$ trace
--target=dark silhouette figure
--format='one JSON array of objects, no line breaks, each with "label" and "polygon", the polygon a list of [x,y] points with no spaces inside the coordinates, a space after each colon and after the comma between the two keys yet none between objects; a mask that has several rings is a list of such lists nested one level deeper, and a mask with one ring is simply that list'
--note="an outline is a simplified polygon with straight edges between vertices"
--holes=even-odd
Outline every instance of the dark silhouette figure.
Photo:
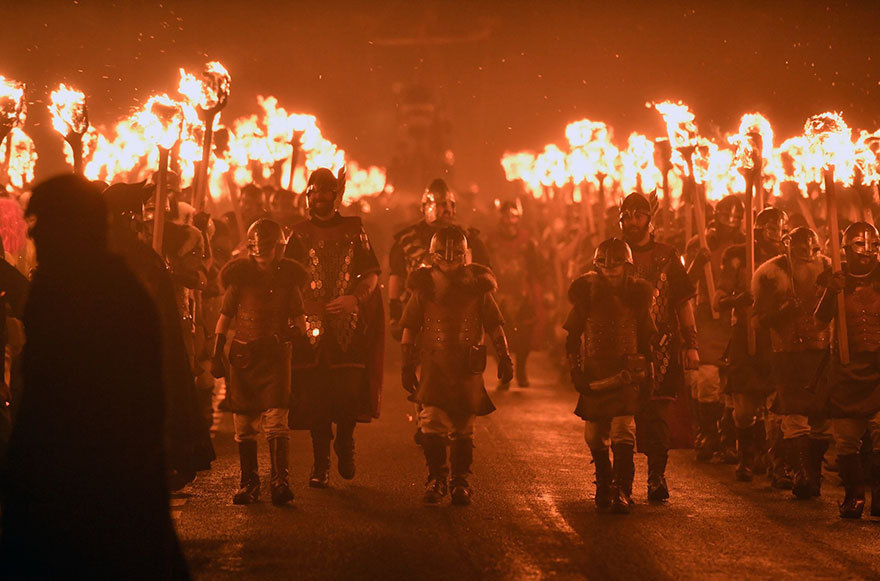
[{"label": "dark silhouette figure", "polygon": [[172,490],[177,490],[193,479],[197,471],[207,470],[215,457],[210,435],[210,427],[199,415],[197,395],[192,368],[187,352],[181,327],[182,316],[178,307],[170,271],[161,257],[138,236],[145,228],[143,222],[142,207],[148,192],[141,183],[129,184],[113,184],[102,193],[109,208],[109,246],[112,251],[121,256],[155,303],[159,315],[162,349],[162,366],[166,405],[165,442],[170,484]]},{"label": "dark silhouette figure", "polygon": [[23,355],[24,392],[2,471],[2,536],[0,540],[0,563],[7,578],[56,578],[70,575],[91,578],[187,578],[188,574],[169,515],[163,444],[164,397],[158,316],[153,301],[121,259],[107,250],[107,209],[98,189],[78,176],[53,177],[35,188],[26,213],[34,220],[30,233],[36,246],[38,261],[24,315],[27,342]]}]

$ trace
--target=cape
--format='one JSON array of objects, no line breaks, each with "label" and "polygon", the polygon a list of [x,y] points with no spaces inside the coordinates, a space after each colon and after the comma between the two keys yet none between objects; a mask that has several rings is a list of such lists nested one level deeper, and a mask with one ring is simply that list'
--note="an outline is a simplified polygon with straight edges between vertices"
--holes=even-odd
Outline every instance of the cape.
[{"label": "cape", "polygon": [[[234,259],[225,264],[220,274],[221,283],[224,289],[234,284],[240,286],[252,285],[268,272],[260,270],[256,263],[249,258],[242,257]],[[307,271],[299,262],[286,258],[282,258],[276,267],[275,272],[276,282],[284,288],[300,288],[304,286],[308,279]]]}]

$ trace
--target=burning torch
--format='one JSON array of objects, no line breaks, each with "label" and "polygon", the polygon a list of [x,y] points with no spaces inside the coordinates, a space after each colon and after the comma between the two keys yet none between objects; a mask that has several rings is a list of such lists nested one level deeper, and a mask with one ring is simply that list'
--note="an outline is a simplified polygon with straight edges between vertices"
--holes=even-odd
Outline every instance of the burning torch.
[{"label": "burning torch", "polygon": [[154,217],[153,244],[154,250],[161,255],[163,254],[163,243],[165,214],[168,192],[168,171],[169,153],[180,138],[183,125],[183,112],[179,104],[166,95],[161,95],[150,98],[142,111],[137,114],[137,121],[144,129],[145,136],[151,141],[157,145],[159,152],[159,163]]},{"label": "burning torch", "polygon": [[6,142],[6,152],[4,160],[4,174],[8,169],[12,151],[11,134],[12,130],[23,123],[26,111],[25,92],[25,84],[13,80],[0,77],[0,143]]},{"label": "burning torch", "polygon": [[85,96],[82,92],[62,84],[51,94],[50,109],[52,116],[54,129],[63,136],[72,149],[74,162],[74,172],[81,175],[83,171],[83,137],[89,127],[89,122]]},{"label": "burning torch", "polygon": [[226,106],[231,88],[231,78],[228,72],[222,64],[215,60],[206,64],[200,79],[187,73],[181,68],[181,78],[179,92],[187,97],[190,101],[199,111],[205,125],[203,139],[202,160],[194,180],[194,204],[198,212],[204,211],[207,199],[208,187],[208,173],[212,150],[213,129],[215,120],[220,111]]},{"label": "burning torch", "polygon": [[[710,251],[706,234],[705,207],[702,200],[697,200],[697,191],[693,159],[697,144],[696,126],[694,122],[695,117],[686,105],[679,103],[664,102],[653,106],[662,115],[667,126],[668,142],[657,148],[669,161],[673,149],[679,153],[685,161],[687,170],[686,183],[689,191],[693,197],[700,247]],[[720,315],[712,305],[716,289],[711,261],[707,261],[704,267],[704,275],[713,318],[718,319]],[[670,162],[661,160],[665,164],[661,170],[664,174],[664,196],[668,197],[668,172],[665,168],[670,167]],[[685,211],[686,239],[690,240],[691,216],[685,201]]]},{"label": "burning torch", "polygon": [[[761,170],[763,162],[762,152],[763,142],[761,134],[756,131],[750,131],[744,135],[739,135],[737,140],[736,163],[745,180],[745,210],[747,239],[746,248],[746,280],[749,287],[755,270],[755,235],[754,228],[755,206],[758,184],[761,178]],[[756,333],[751,321],[751,311],[747,309],[746,320],[748,348],[749,355],[755,356],[756,351]]]},{"label": "burning torch", "polygon": [[[831,252],[832,267],[835,272],[841,271],[840,234],[835,194],[835,169],[838,164],[844,161],[843,156],[852,153],[853,149],[851,131],[839,113],[826,113],[810,117],[805,124],[805,136],[808,142],[810,153],[822,159]],[[838,294],[837,338],[840,362],[845,365],[849,363],[849,353],[844,292]]]}]

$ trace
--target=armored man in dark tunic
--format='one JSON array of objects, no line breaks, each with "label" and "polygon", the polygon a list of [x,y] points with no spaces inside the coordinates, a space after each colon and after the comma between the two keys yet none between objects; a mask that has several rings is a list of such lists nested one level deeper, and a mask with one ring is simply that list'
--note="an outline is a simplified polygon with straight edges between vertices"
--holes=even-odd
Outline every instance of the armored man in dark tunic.
[{"label": "armored man in dark tunic", "polygon": [[794,474],[793,493],[797,498],[806,499],[819,495],[822,462],[831,437],[830,425],[819,397],[819,380],[827,366],[830,331],[829,324],[817,322],[813,315],[823,289],[817,282],[831,267],[830,259],[820,254],[818,235],[806,226],[793,229],[787,239],[788,253],[765,262],[755,273],[752,283],[752,291],[755,301],[753,315],[758,326],[770,330],[772,377],[777,393],[775,405],[781,416],[781,426]]},{"label": "armored man in dark tunic", "polygon": [[[585,439],[592,455],[596,471],[596,504],[600,511],[611,509],[617,513],[628,514],[631,509],[631,498],[634,473],[635,416],[639,408],[639,399],[650,397],[652,348],[657,330],[650,314],[654,291],[647,282],[633,277],[634,268],[631,250],[623,240],[612,238],[601,243],[594,254],[594,271],[583,275],[571,284],[569,294],[572,309],[564,325],[568,335],[566,346],[573,383],[580,395],[575,413],[586,422]],[[613,454],[613,469],[609,455],[609,443]]]},{"label": "armored man in dark tunic", "polygon": [[[514,371],[503,328],[503,319],[493,295],[496,285],[495,277],[487,267],[466,263],[467,239],[458,227],[446,227],[435,234],[430,245],[432,266],[418,269],[408,279],[408,288],[412,294],[401,319],[403,364],[402,371],[403,386],[421,406],[419,424],[423,437],[422,445],[429,471],[424,501],[428,505],[438,505],[447,494],[447,446],[451,446],[451,499],[453,504],[465,505],[470,503],[471,491],[468,481],[473,455],[473,433],[475,417],[489,414],[495,409],[485,389],[483,375],[486,363],[486,347],[482,342],[484,332],[490,335],[499,358],[498,379],[510,382]],[[417,377],[416,368],[420,362],[421,374]]]},{"label": "armored man in dark tunic", "polygon": [[[282,258],[284,239],[281,225],[268,219],[259,219],[248,230],[248,257],[235,259],[226,264],[220,274],[225,293],[217,326],[212,371],[215,377],[225,376],[227,380],[227,395],[223,408],[233,412],[235,439],[238,444],[241,469],[241,486],[232,499],[235,504],[249,504],[258,500],[260,485],[258,473],[256,437],[262,425],[270,447],[272,503],[282,504],[294,499],[288,481],[289,432],[288,424],[291,372],[291,340],[304,331],[302,299],[300,289],[305,281],[305,271],[301,265],[291,260]],[[228,330],[233,322],[235,334],[229,346],[227,369],[223,356]]]},{"label": "armored man in dark tunic", "polygon": [[688,276],[677,250],[671,246],[654,240],[651,223],[656,196],[650,198],[635,191],[626,197],[620,207],[619,219],[624,238],[632,250],[636,276],[648,282],[653,288],[652,318],[658,330],[654,353],[654,390],[650,398],[644,401],[636,418],[638,449],[648,457],[648,498],[652,501],[663,501],[670,498],[665,473],[671,441],[669,420],[670,404],[684,389],[684,369],[696,369],[699,365],[699,354],[697,350],[697,330],[691,300],[696,294],[696,288]]},{"label": "armored man in dark tunic", "polygon": [[[846,257],[843,272],[835,273],[830,279],[816,311],[816,317],[820,322],[828,323],[838,316],[838,295],[843,292],[845,308],[849,358],[849,364],[841,363],[839,343],[834,341],[833,346],[837,348],[830,360],[828,412],[831,418],[833,435],[837,450],[839,471],[845,490],[845,498],[840,507],[840,517],[845,518],[861,518],[865,502],[865,480],[859,452],[863,436],[869,435],[873,476],[871,516],[880,516],[880,266],[876,260],[880,246],[880,236],[873,225],[863,222],[858,222],[849,226],[844,233],[843,241]],[[839,323],[835,330],[840,333]]]},{"label": "armored man in dark tunic", "polygon": [[309,276],[303,295],[306,320],[306,336],[300,348],[294,347],[294,412],[291,417],[291,428],[310,430],[313,443],[314,464],[309,483],[311,487],[324,488],[329,484],[330,450],[334,422],[337,428],[334,449],[337,456],[339,474],[346,479],[354,479],[354,432],[357,420],[368,421],[378,415],[384,335],[384,315],[378,285],[379,264],[359,217],[342,217],[337,209],[344,191],[344,172],[335,177],[330,170],[321,168],[311,174],[306,192],[311,218],[293,226],[285,255],[304,264]]}]

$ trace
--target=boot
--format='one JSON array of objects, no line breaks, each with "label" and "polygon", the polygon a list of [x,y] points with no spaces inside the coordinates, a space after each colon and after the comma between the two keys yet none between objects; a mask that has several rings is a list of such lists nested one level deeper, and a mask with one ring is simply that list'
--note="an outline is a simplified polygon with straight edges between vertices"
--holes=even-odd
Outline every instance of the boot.
[{"label": "boot", "polygon": [[612,501],[612,512],[618,514],[630,514],[632,507],[632,488],[634,473],[633,446],[626,444],[612,444],[614,481],[611,489]]},{"label": "boot", "polygon": [[839,505],[840,518],[858,519],[862,517],[865,503],[865,493],[860,454],[838,455],[839,472],[845,489],[845,498]]},{"label": "boot", "polygon": [[607,512],[611,507],[611,487],[613,474],[611,462],[608,449],[604,448],[599,450],[591,450],[594,466],[595,464],[595,480],[596,488],[595,501],[597,508],[600,512]]},{"label": "boot", "polygon": [[248,440],[238,443],[238,448],[241,472],[240,487],[233,496],[233,504],[240,505],[245,505],[257,502],[259,498],[260,488],[260,483],[258,471],[257,450],[257,442],[254,440]]},{"label": "boot", "polygon": [[696,445],[696,460],[699,462],[709,462],[720,448],[720,436],[718,428],[718,422],[723,412],[723,405],[717,402],[715,403],[697,403],[698,428],[699,432]]},{"label": "boot", "polygon": [[872,475],[873,479],[871,492],[872,496],[870,515],[873,517],[880,517],[880,453],[874,451],[871,457],[872,461]]},{"label": "boot", "polygon": [[744,482],[751,482],[753,479],[753,474],[752,467],[754,459],[754,443],[755,425],[747,428],[736,428],[738,451],[739,461],[736,470],[736,480]]},{"label": "boot", "polygon": [[752,470],[753,474],[760,475],[766,474],[772,478],[771,464],[768,452],[769,448],[767,438],[765,419],[757,419],[754,426],[753,435],[753,447]]},{"label": "boot", "polygon": [[809,463],[807,469],[807,474],[809,481],[812,496],[816,497],[820,496],[821,491],[822,471],[824,459],[829,446],[829,441],[824,439],[810,439],[810,444]]},{"label": "boot", "polygon": [[313,488],[327,488],[329,484],[330,458],[330,435],[329,430],[311,430],[313,449],[314,462],[308,485]]},{"label": "boot", "polygon": [[813,467],[811,460],[811,438],[807,435],[803,435],[789,440],[789,450],[792,460],[792,468],[794,472],[793,486],[792,491],[795,497],[802,500],[813,498],[813,492],[810,472],[812,471]]},{"label": "boot", "polygon": [[790,453],[791,441],[783,439],[781,432],[774,436],[768,455],[770,459],[770,468],[769,475],[771,479],[771,487],[788,491],[793,489],[793,476],[790,463],[791,451]]},{"label": "boot", "polygon": [[648,473],[647,492],[648,500],[652,502],[661,502],[666,500],[670,497],[667,483],[665,477],[665,471],[668,459],[668,455],[665,451],[662,453],[657,453],[648,455]]},{"label": "boot", "polygon": [[529,355],[528,351],[516,353],[515,375],[517,383],[519,387],[524,388],[530,385],[527,374],[527,360]]},{"label": "boot", "polygon": [[333,447],[337,457],[337,466],[339,474],[343,479],[350,480],[354,478],[355,474],[354,449],[354,442],[353,435],[355,427],[355,423],[348,424],[337,425],[337,432]]},{"label": "boot", "polygon": [[423,449],[428,469],[428,477],[425,487],[425,493],[423,499],[423,503],[428,506],[435,506],[440,504],[447,493],[447,478],[448,474],[447,459],[447,450],[448,440],[445,435],[433,434],[424,434],[423,439]]},{"label": "boot", "polygon": [[451,502],[455,505],[470,505],[472,492],[466,477],[471,474],[470,470],[473,459],[473,440],[470,438],[457,438],[452,442],[451,451],[451,478],[450,482],[451,496]]},{"label": "boot", "polygon": [[273,505],[280,505],[288,503],[292,501],[294,496],[289,487],[289,470],[288,466],[289,458],[289,442],[288,438],[273,438],[268,441],[269,445],[271,466],[271,477],[270,481],[271,489],[271,497]]},{"label": "boot", "polygon": [[736,447],[736,435],[737,431],[732,415],[733,411],[732,408],[725,407],[722,413],[720,424],[720,454],[722,462],[726,464],[737,464],[739,457]]}]

